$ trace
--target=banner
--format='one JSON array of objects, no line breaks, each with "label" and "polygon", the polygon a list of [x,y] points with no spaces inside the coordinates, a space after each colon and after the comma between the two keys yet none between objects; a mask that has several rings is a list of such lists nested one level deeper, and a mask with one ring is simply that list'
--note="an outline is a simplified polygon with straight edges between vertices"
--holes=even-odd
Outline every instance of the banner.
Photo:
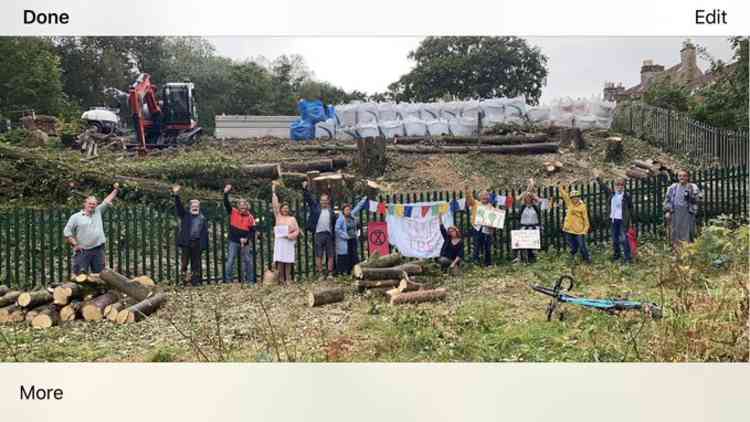
[{"label": "banner", "polygon": [[534,229],[532,230],[511,230],[511,243],[512,249],[541,249],[540,229]]},{"label": "banner", "polygon": [[440,231],[440,217],[436,216],[425,218],[417,218],[401,217],[393,215],[389,215],[386,220],[390,244],[394,245],[404,257],[427,258],[439,257],[444,240]]},{"label": "banner", "polygon": [[389,245],[387,223],[383,221],[372,221],[367,224],[368,246],[370,256],[371,255],[376,252],[382,256],[389,254]]},{"label": "banner", "polygon": [[477,209],[476,220],[476,225],[487,226],[502,229],[504,226],[505,210],[499,209],[484,205],[478,205]]}]

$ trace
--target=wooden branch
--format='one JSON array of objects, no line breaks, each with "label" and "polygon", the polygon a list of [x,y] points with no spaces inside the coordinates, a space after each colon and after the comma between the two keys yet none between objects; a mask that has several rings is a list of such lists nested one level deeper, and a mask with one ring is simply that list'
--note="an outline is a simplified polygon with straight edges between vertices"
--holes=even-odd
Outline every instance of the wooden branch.
[{"label": "wooden branch", "polygon": [[355,287],[360,293],[366,290],[380,288],[393,288],[398,286],[401,280],[395,279],[384,279],[382,280],[357,280],[355,283]]}]

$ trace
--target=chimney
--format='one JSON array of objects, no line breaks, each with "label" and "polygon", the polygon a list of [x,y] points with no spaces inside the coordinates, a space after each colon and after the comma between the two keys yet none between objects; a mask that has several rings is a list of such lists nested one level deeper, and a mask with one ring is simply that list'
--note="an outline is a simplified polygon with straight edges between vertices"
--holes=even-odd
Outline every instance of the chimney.
[{"label": "chimney", "polygon": [[681,59],[681,69],[684,70],[692,69],[697,67],[696,53],[696,49],[693,43],[688,39],[683,43],[683,47],[680,51]]},{"label": "chimney", "polygon": [[653,60],[644,60],[641,69],[641,84],[645,87],[653,80],[656,75],[664,71],[664,65],[653,64]]}]

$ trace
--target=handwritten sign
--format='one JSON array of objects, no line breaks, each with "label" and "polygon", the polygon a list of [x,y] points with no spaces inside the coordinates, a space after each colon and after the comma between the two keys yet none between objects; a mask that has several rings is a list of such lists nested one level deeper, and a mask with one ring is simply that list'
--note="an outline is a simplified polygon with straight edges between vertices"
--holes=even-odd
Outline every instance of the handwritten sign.
[{"label": "handwritten sign", "polygon": [[499,209],[484,205],[479,205],[477,209],[476,220],[476,225],[487,226],[502,229],[504,226],[505,214],[505,210]]},{"label": "handwritten sign", "polygon": [[541,249],[540,229],[534,229],[532,230],[511,230],[511,243],[512,249]]},{"label": "handwritten sign", "polygon": [[390,215],[386,218],[389,242],[398,249],[401,254],[406,257],[425,258],[431,258],[438,257],[444,241],[440,231],[440,217],[437,216],[425,218],[413,218]]},{"label": "handwritten sign", "polygon": [[289,233],[289,226],[287,225],[278,225],[274,227],[274,233],[275,237],[282,238],[288,237]]}]

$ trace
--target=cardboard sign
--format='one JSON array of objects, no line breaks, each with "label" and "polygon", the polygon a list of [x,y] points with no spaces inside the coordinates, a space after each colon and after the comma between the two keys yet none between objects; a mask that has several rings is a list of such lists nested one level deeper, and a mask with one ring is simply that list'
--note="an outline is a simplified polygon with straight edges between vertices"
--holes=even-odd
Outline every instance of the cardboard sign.
[{"label": "cardboard sign", "polygon": [[289,226],[287,225],[278,225],[274,227],[274,233],[275,237],[282,238],[288,237],[289,233]]},{"label": "cardboard sign", "polygon": [[512,249],[541,249],[541,244],[540,229],[534,229],[532,230],[511,230],[511,243]]},{"label": "cardboard sign", "polygon": [[499,209],[484,205],[479,205],[477,209],[476,220],[476,225],[487,226],[502,229],[504,226],[505,210]]},{"label": "cardboard sign", "polygon": [[389,245],[387,225],[386,221],[370,221],[367,226],[368,246],[369,252],[371,255],[376,252],[382,256],[389,254]]}]

